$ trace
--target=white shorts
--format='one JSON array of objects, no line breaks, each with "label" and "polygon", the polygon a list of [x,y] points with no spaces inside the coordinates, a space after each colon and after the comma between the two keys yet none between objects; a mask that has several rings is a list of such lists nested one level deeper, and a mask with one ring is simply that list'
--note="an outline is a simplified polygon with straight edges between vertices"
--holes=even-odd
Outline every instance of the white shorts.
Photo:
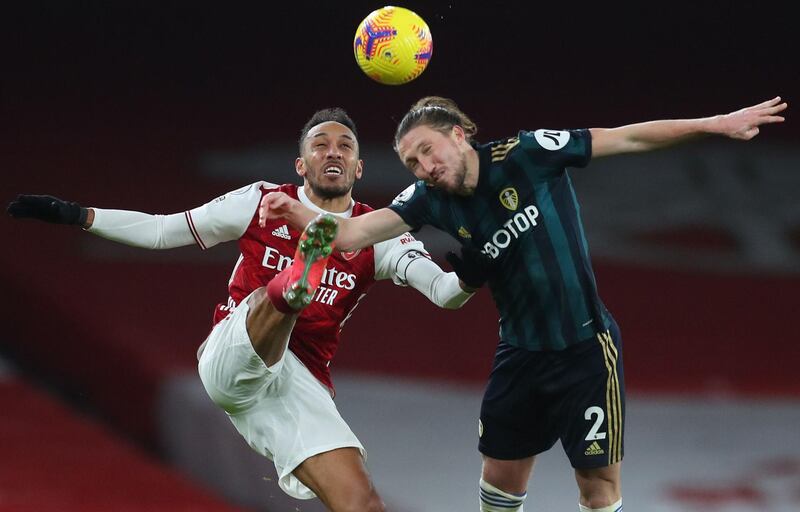
[{"label": "white shorts", "polygon": [[365,460],[366,453],[362,445],[338,412],[328,388],[315,378],[306,367],[290,350],[286,350],[283,358],[269,368],[255,352],[246,330],[246,320],[249,309],[246,298],[230,315],[215,326],[204,344],[199,360],[199,374],[206,391],[214,402],[225,411],[236,428],[254,450],[272,460],[276,467],[280,487],[290,496],[300,499],[311,499],[317,495],[292,475],[292,471],[308,457],[342,447],[357,447]]}]

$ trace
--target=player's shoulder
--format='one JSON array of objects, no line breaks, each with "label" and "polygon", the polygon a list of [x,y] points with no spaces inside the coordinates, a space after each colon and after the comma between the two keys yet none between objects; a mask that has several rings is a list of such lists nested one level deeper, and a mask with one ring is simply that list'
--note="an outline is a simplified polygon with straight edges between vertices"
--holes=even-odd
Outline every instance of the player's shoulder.
[{"label": "player's shoulder", "polygon": [[413,197],[416,200],[431,193],[436,193],[438,190],[430,186],[422,180],[418,180],[408,186],[393,198],[390,207],[400,208],[408,204]]},{"label": "player's shoulder", "polygon": [[264,181],[260,181],[250,185],[256,187],[260,192],[262,196],[272,192],[283,192],[296,200],[298,197],[298,186],[295,184],[280,184]]},{"label": "player's shoulder", "polygon": [[496,140],[480,145],[475,145],[479,152],[487,153],[493,163],[501,162],[521,151],[531,154],[555,152],[574,145],[576,141],[585,140],[591,136],[587,129],[559,129],[539,128],[531,130],[519,130],[516,135]]},{"label": "player's shoulder", "polygon": [[352,210],[352,216],[358,216],[370,212],[374,210],[374,208],[367,204],[358,201],[354,201],[354,204]]},{"label": "player's shoulder", "polygon": [[550,151],[557,151],[562,149],[569,145],[571,141],[589,138],[591,133],[586,129],[562,129],[540,128],[533,130],[521,130],[518,135],[519,139],[524,146],[531,147],[531,146]]}]

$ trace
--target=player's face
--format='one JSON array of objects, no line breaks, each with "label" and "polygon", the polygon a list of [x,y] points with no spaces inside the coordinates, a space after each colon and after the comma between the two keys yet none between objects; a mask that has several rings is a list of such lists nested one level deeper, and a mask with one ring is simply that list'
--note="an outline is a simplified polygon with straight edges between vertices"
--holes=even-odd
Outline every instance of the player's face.
[{"label": "player's face", "polygon": [[417,178],[435,187],[451,193],[464,193],[464,181],[467,174],[466,156],[462,150],[463,134],[459,127],[455,127],[447,133],[443,133],[425,125],[419,125],[406,133],[398,142],[398,153],[403,163]]},{"label": "player's face", "polygon": [[363,162],[359,160],[358,143],[352,131],[342,124],[335,122],[325,122],[311,128],[303,144],[303,153],[296,163],[297,172],[305,178],[315,195],[325,199],[335,198],[348,194],[351,190],[355,180],[360,178],[362,174]]}]

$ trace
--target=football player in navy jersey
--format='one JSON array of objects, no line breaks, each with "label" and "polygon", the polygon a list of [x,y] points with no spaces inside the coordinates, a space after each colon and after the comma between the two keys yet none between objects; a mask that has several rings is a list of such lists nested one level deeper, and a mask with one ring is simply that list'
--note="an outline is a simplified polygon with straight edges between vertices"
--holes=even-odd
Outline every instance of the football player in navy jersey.
[{"label": "football player in navy jersey", "polygon": [[[731,113],[703,118],[652,121],[618,127],[571,130],[523,130],[507,138],[480,145],[474,138],[478,127],[450,98],[427,97],[414,104],[398,125],[394,147],[402,162],[420,180],[397,196],[389,207],[340,222],[335,242],[343,249],[356,249],[429,224],[452,235],[461,244],[462,256],[450,254],[448,259],[465,284],[474,289],[487,281],[500,315],[500,339],[479,416],[479,449],[484,459],[478,493],[482,512],[522,511],[535,458],[560,440],[575,471],[581,512],[616,512],[622,509],[620,467],[623,454],[625,403],[621,340],[617,324],[600,299],[575,193],[566,168],[586,166],[592,158],[652,150],[712,134],[746,141],[756,136],[763,125],[785,121],[781,114],[788,106],[778,97]],[[260,222],[282,218],[296,226],[304,226],[314,214],[286,194],[266,194],[260,208]]]}]

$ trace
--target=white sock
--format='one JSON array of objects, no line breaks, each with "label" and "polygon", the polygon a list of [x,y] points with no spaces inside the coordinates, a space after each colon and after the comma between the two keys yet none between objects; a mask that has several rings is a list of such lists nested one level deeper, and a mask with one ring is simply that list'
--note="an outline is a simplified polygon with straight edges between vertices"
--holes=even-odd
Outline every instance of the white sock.
[{"label": "white sock", "polygon": [[620,500],[613,504],[606,507],[600,508],[599,509],[589,508],[579,504],[579,508],[580,512],[620,512],[623,510],[622,501],[621,497]]},{"label": "white sock", "polygon": [[480,479],[479,487],[480,501],[480,512],[523,512],[523,503],[528,493],[522,493],[521,495],[505,492]]}]

